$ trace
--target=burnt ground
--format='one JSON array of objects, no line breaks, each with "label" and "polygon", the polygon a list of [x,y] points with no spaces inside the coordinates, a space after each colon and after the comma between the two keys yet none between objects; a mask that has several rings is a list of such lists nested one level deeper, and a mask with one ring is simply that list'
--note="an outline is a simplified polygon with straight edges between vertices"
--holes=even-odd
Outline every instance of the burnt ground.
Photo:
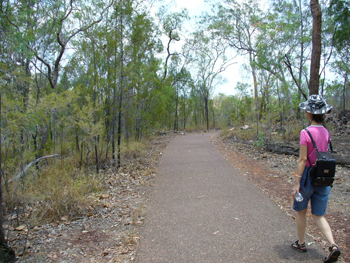
[{"label": "burnt ground", "polygon": [[[152,141],[146,156],[140,157],[133,157],[129,164],[119,171],[109,170],[103,175],[105,187],[103,193],[88,197],[93,199],[93,205],[87,207],[86,212],[83,216],[74,218],[63,217],[58,221],[49,224],[32,226],[26,227],[24,221],[16,225],[10,224],[6,226],[8,230],[9,243],[16,251],[18,262],[134,262],[140,238],[140,230],[147,213],[147,207],[154,179],[157,173],[156,167],[163,150],[169,142],[176,134],[169,132],[162,135]],[[273,200],[282,209],[293,219],[296,213],[291,209],[292,203],[291,190],[293,177],[296,167],[297,157],[270,153],[253,146],[237,142],[230,138],[215,136],[212,142],[225,157],[229,161]],[[345,166],[337,166],[337,173],[338,179],[332,191],[327,214],[327,218],[332,228],[336,241],[342,247],[342,254],[340,262],[350,262],[350,197],[349,193],[350,185],[350,168]],[[326,242],[311,222],[308,226],[308,233],[326,249]],[[349,152],[349,144],[344,144],[342,151]],[[335,139],[343,140],[341,136]],[[7,216],[8,223],[11,217]]]}]

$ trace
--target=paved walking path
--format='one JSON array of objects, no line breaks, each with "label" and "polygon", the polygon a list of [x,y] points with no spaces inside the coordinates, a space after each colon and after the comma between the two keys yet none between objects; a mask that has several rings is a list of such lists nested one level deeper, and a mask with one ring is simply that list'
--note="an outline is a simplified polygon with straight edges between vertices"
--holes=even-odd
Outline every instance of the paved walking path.
[{"label": "paved walking path", "polygon": [[[314,243],[308,246],[309,251],[305,253],[296,252],[289,246],[297,239],[294,221],[243,175],[222,157],[209,140],[213,133],[202,134],[192,134],[175,138],[165,150],[159,166],[159,170],[143,230],[139,251],[136,258],[137,263],[153,263],[184,262],[189,263],[244,262],[272,262],[276,263],[289,262],[321,262],[326,253],[321,247]],[[306,241],[311,242],[309,236]]]}]

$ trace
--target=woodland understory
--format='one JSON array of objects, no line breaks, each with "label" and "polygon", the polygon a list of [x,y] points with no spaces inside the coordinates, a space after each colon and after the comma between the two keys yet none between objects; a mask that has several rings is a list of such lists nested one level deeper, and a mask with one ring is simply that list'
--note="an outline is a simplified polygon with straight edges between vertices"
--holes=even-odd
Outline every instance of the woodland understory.
[{"label": "woodland understory", "polygon": [[[154,180],[157,175],[157,163],[161,156],[164,149],[174,136],[184,136],[186,133],[163,132],[148,143],[147,150],[140,154],[136,152],[124,156],[128,160],[119,171],[109,169],[101,175],[102,183],[101,191],[88,197],[91,201],[89,206],[85,207],[85,211],[78,217],[63,216],[58,220],[44,224],[29,225],[24,212],[31,213],[29,207],[21,207],[20,212],[16,214],[7,214],[6,227],[10,244],[16,251],[18,262],[130,262],[134,261],[140,239],[140,233],[143,222],[147,215],[147,207]],[[283,210],[291,217],[295,218],[295,213],[291,210],[292,197],[287,195],[290,190],[298,156],[297,150],[293,155],[275,153],[268,151],[255,140],[243,141],[249,131],[238,126],[229,132],[213,132],[212,142],[228,161],[232,163],[245,176],[264,192]],[[342,256],[340,262],[349,262],[350,236],[350,197],[349,193],[350,185],[350,165],[337,165],[337,179],[332,190],[327,217],[333,229],[336,240],[342,248]],[[339,127],[336,132],[330,132],[338,155],[345,156],[350,152],[350,145],[348,141],[350,129],[348,124],[342,125],[338,118]],[[317,243],[327,249],[325,240],[313,224],[309,224],[307,231]],[[278,142],[282,145],[286,145],[290,149],[298,149],[298,141],[294,140],[287,143]],[[253,159],[254,166],[250,165]]]}]

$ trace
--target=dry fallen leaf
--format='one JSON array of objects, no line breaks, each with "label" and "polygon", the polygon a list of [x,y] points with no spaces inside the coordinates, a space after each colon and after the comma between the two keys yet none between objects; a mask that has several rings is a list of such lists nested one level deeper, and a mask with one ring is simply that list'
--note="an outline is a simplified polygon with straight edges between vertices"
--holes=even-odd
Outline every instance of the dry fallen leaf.
[{"label": "dry fallen leaf", "polygon": [[20,231],[27,230],[27,226],[25,225],[21,225],[15,228],[16,231]]},{"label": "dry fallen leaf", "polygon": [[50,258],[55,259],[57,258],[57,254],[53,253],[53,254],[46,255]]},{"label": "dry fallen leaf", "polygon": [[100,197],[103,199],[108,199],[110,195],[108,194],[102,194]]},{"label": "dry fallen leaf", "polygon": [[129,251],[128,247],[122,247],[122,250],[121,248],[120,254],[127,254]]}]

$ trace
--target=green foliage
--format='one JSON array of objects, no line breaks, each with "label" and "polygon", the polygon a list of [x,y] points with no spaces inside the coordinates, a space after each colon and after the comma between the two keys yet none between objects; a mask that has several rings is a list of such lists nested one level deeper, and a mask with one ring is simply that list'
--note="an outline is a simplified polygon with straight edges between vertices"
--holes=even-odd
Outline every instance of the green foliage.
[{"label": "green foliage", "polygon": [[328,9],[328,12],[333,19],[335,25],[334,44],[338,50],[339,51],[345,48],[349,48],[350,44],[350,1],[348,0],[332,0]]},{"label": "green foliage", "polygon": [[261,132],[260,131],[257,137],[257,139],[254,143],[254,145],[258,147],[259,148],[263,148],[265,145],[265,133]]}]

